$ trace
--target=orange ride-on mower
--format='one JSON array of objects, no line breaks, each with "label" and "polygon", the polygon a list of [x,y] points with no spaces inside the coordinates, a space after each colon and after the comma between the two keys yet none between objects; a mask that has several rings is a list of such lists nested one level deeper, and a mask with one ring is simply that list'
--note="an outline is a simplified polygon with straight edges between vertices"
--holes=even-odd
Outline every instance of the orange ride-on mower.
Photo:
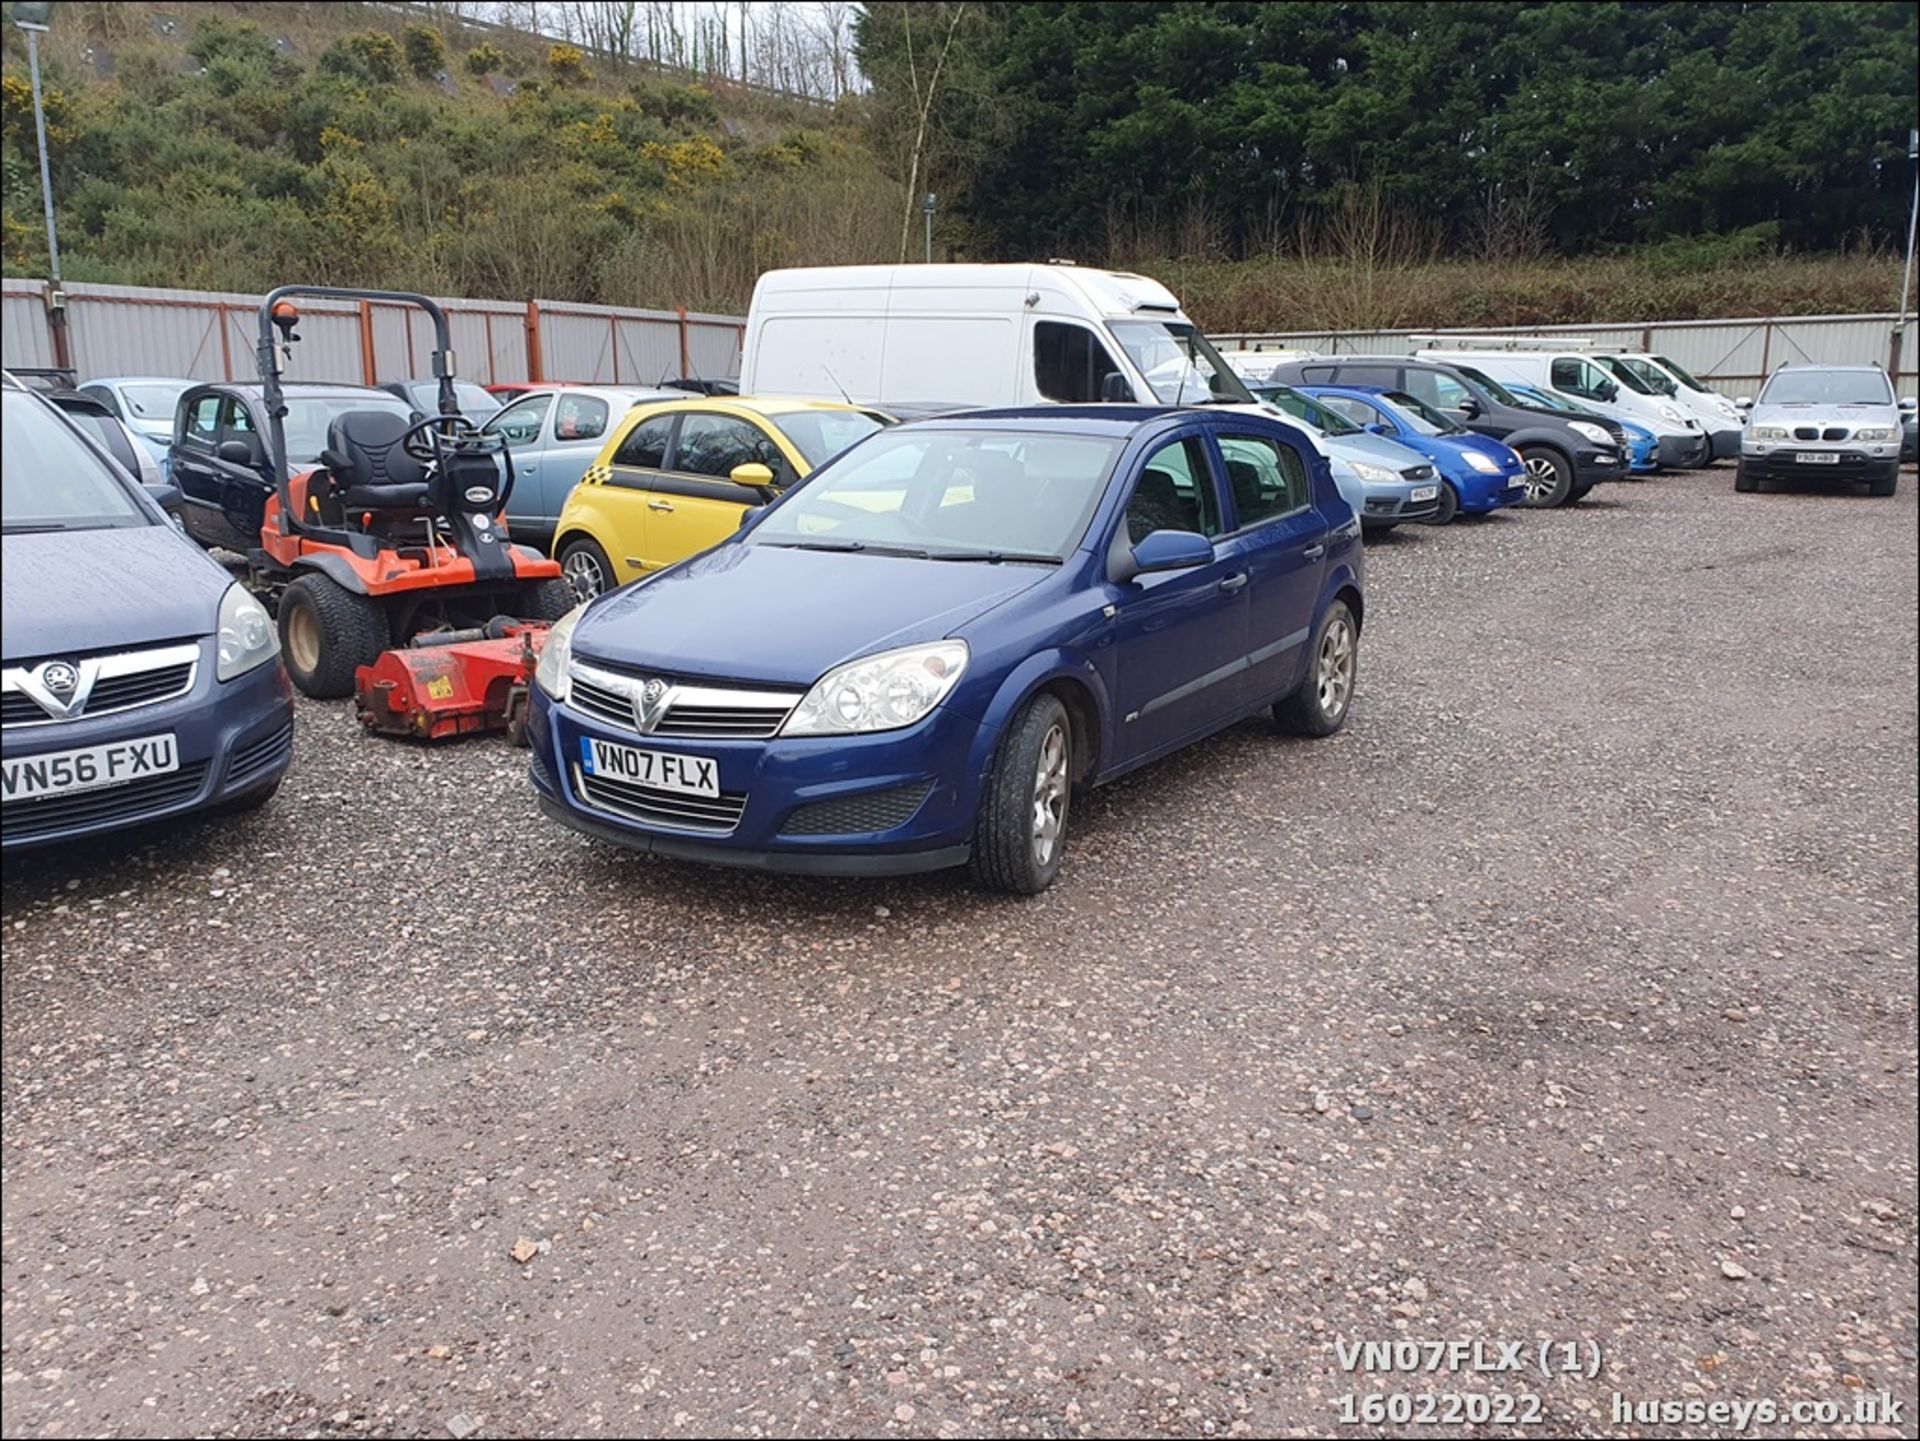
[{"label": "orange ride-on mower", "polygon": [[[378,729],[422,736],[505,726],[511,702],[503,687],[497,717],[449,730],[398,717],[384,704],[372,715],[375,681],[366,677],[395,646],[403,658],[436,636],[517,650],[536,648],[533,634],[522,640],[517,622],[550,622],[574,607],[577,598],[555,562],[509,540],[503,516],[514,479],[510,455],[498,437],[481,434],[457,409],[448,321],[438,304],[422,295],[319,287],[280,287],[260,306],[258,356],[274,486],[251,560],[256,587],[275,599],[287,671],[305,695],[322,698],[345,696],[361,684],[362,715]],[[280,375],[299,319],[293,296],[412,305],[428,313],[436,332],[432,369],[439,382],[439,415],[408,422],[386,411],[350,411],[333,419],[318,468],[291,475],[283,422],[288,410]],[[451,700],[448,682],[441,678],[421,686],[424,700]]]}]

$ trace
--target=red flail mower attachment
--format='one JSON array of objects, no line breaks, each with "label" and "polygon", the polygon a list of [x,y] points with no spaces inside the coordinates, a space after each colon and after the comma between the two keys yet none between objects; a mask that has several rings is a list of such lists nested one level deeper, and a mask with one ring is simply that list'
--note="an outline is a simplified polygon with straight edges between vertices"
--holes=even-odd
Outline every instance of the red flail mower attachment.
[{"label": "red flail mower attachment", "polygon": [[523,744],[529,688],[549,626],[497,617],[483,628],[422,633],[406,647],[387,650],[373,664],[356,670],[357,709],[362,724],[379,733],[434,741],[479,732],[505,730],[513,744]]}]

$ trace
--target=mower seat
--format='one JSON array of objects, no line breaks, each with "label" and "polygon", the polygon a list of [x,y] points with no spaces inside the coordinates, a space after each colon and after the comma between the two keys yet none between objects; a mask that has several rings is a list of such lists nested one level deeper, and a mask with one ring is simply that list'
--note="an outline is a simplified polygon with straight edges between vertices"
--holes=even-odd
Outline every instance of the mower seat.
[{"label": "mower seat", "polygon": [[321,457],[334,481],[334,497],[348,512],[366,510],[419,510],[425,507],[430,486],[426,466],[403,450],[399,443],[411,422],[391,413],[375,411],[350,411],[335,418],[329,426],[327,451]]}]

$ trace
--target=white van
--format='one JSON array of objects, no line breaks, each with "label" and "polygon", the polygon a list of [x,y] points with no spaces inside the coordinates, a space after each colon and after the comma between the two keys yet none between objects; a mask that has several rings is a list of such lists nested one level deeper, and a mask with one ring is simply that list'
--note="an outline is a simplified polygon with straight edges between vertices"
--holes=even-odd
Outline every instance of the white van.
[{"label": "white van", "polygon": [[[1617,420],[1630,421],[1652,431],[1656,438],[1658,463],[1665,468],[1689,469],[1706,464],[1710,457],[1708,440],[1698,422],[1687,417],[1673,402],[1646,392],[1636,383],[1620,383],[1587,352],[1575,349],[1503,349],[1494,346],[1523,343],[1511,337],[1486,337],[1470,347],[1419,349],[1416,358],[1450,364],[1473,366],[1497,380],[1515,382],[1559,394]],[[1435,338],[1460,343],[1460,337]]]},{"label": "white van", "polygon": [[1666,399],[1699,424],[1709,440],[1711,460],[1739,456],[1744,419],[1732,400],[1705,386],[1671,359],[1650,352],[1596,351],[1593,357],[1624,383],[1635,380],[1649,393]]},{"label": "white van", "polygon": [[769,271],[756,284],[747,321],[740,387],[743,394],[813,397],[876,406],[1016,406],[1053,402],[1254,403],[1244,385],[1187,317],[1172,292],[1144,275],[1052,264],[966,264],[822,267]]}]

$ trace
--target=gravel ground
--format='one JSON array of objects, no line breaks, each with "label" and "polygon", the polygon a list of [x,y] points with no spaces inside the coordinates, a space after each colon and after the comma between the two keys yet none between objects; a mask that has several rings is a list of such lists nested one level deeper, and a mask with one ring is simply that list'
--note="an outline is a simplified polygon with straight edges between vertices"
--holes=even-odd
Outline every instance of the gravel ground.
[{"label": "gravel ground", "polygon": [[[255,817],[6,862],[4,894],[4,1430],[9,1434],[927,1434],[1327,1433],[1342,1394],[1534,1393],[1548,1434],[1728,1434],[1728,1427],[1617,1423],[1610,1398],[1838,1400],[1886,1389],[1907,1408],[1897,1427],[1796,1427],[1799,1435],[1911,1434],[1916,1406],[1916,483],[1893,499],[1733,493],[1727,468],[1604,489],[1574,512],[1514,514],[1376,543],[1359,702],[1342,736],[1314,744],[1244,725],[1081,805],[1065,874],[1042,899],[997,901],[947,875],[874,883],[769,878],[683,867],[592,845],[535,816],[519,754],[490,739],[432,751],[359,736],[347,705],[302,704],[296,767],[276,804]],[[1338,1344],[1387,1339],[1597,1342],[1600,1377],[1346,1373]]]}]

